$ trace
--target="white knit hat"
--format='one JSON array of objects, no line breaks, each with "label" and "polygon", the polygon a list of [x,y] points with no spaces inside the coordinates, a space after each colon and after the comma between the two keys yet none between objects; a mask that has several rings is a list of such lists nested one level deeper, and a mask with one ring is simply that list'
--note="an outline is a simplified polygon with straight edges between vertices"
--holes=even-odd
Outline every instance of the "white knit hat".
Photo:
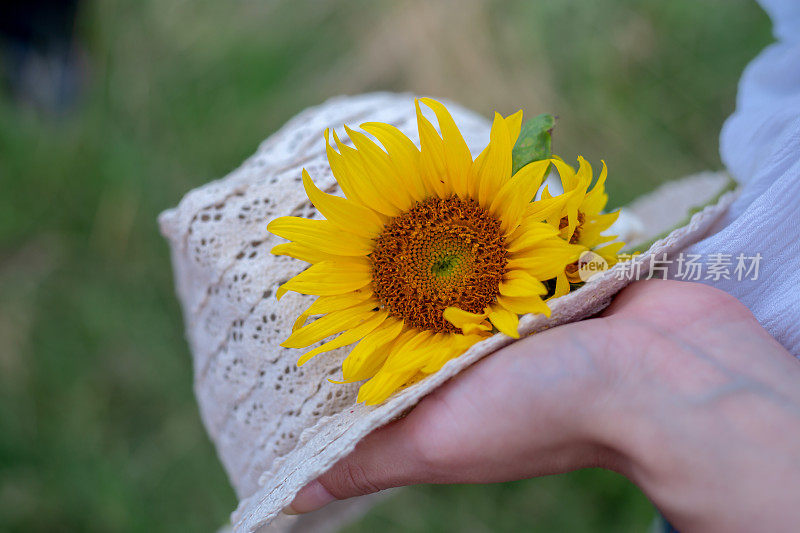
[{"label": "white knit hat", "polygon": [[[391,123],[417,142],[415,109],[412,95],[382,93],[336,98],[299,114],[260,145],[256,153],[228,176],[189,192],[176,208],[163,212],[159,219],[162,233],[170,241],[177,292],[184,312],[187,337],[193,354],[195,390],[204,423],[241,502],[232,516],[234,531],[256,531],[270,523],[304,485],[318,476],[351,451],[362,437],[405,412],[424,396],[475,361],[514,341],[499,333],[475,345],[434,374],[373,407],[354,403],[359,384],[331,384],[327,378],[341,375],[341,364],[349,349],[344,347],[312,359],[301,368],[296,367],[299,351],[280,347],[291,331],[294,320],[315,298],[290,292],[279,303],[274,296],[277,287],[304,269],[304,263],[284,256],[270,255],[271,246],[283,241],[266,231],[267,224],[276,217],[290,215],[319,218],[301,186],[301,169],[306,168],[322,190],[339,193],[327,161],[323,130],[370,121]],[[692,207],[712,200],[729,179],[724,175],[709,173],[670,184],[631,205],[627,219],[639,221],[620,230],[630,239],[645,240],[675,226]],[[606,307],[614,295],[630,282],[629,265],[620,263],[569,294],[550,301],[551,318],[532,314],[521,317],[519,331],[524,335],[591,316]],[[689,223],[660,240],[638,258],[643,274],[649,271],[652,261],[674,253],[701,238],[735,197],[730,192],[692,217]],[[483,118],[452,103],[448,106],[474,156],[488,143],[489,123]],[[288,516],[279,522],[292,525]]]}]

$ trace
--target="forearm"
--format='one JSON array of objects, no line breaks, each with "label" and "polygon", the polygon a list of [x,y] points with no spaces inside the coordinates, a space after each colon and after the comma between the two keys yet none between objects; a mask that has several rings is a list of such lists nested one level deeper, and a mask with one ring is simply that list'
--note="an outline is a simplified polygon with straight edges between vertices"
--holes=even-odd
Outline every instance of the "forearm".
[{"label": "forearm", "polygon": [[[718,314],[687,315],[682,323],[665,328],[658,315],[633,313],[611,316],[611,325],[633,340],[613,357],[619,379],[598,423],[598,438],[617,452],[619,469],[642,489],[679,530],[767,531],[794,530],[800,525],[800,364],[757,325],[751,315],[735,301],[718,303],[730,306],[721,320]],[[646,344],[637,344],[635,335],[646,335]]]}]

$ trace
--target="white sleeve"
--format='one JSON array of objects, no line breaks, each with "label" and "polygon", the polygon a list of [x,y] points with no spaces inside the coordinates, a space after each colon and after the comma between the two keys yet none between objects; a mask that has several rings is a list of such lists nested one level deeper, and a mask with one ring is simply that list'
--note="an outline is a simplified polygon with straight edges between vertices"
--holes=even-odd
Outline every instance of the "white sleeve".
[{"label": "white sleeve", "polygon": [[712,254],[729,254],[734,264],[739,253],[749,257],[761,256],[758,279],[706,279],[702,281],[731,293],[748,306],[762,325],[795,356],[800,357],[800,0],[761,0],[761,4],[771,17],[777,40],[748,65],[740,81],[735,113],[726,121],[721,134],[720,147],[722,160],[733,177],[742,184],[742,193],[720,224],[720,230],[692,247],[687,253],[701,254],[706,265]]}]

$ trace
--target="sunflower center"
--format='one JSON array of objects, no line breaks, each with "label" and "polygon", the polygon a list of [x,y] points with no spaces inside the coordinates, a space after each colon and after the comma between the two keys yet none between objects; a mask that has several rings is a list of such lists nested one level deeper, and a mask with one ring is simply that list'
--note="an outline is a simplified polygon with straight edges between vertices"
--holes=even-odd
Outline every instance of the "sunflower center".
[{"label": "sunflower center", "polygon": [[448,276],[462,263],[461,258],[456,254],[449,254],[434,262],[431,268],[431,271],[434,276]]},{"label": "sunflower center", "polygon": [[455,306],[466,311],[479,313],[496,299],[507,262],[507,253],[499,221],[483,209],[473,200],[465,200],[453,196],[446,198],[428,198],[390,221],[376,241],[371,257],[374,294],[391,314],[414,328],[439,332],[456,332],[460,331],[442,317],[445,307]]}]

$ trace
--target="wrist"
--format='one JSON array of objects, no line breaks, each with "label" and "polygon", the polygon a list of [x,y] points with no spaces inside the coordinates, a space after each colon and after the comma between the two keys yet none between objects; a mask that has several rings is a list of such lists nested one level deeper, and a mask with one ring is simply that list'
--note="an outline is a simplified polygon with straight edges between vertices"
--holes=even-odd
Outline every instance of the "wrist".
[{"label": "wrist", "polygon": [[563,421],[569,421],[571,426],[562,432],[570,436],[576,453],[572,462],[573,468],[605,468],[630,477],[635,468],[634,463],[639,460],[641,447],[633,444],[639,440],[633,432],[639,423],[631,424],[631,420],[645,418],[631,402],[624,371],[618,363],[624,349],[614,338],[625,339],[622,332],[618,338],[610,329],[614,325],[604,318],[584,321],[581,328],[571,331],[569,337],[570,349],[565,350],[558,356],[567,368],[565,374],[570,375],[571,391],[562,391],[561,409],[557,412]]},{"label": "wrist", "polygon": [[675,328],[664,327],[658,322],[645,322],[633,314],[618,319],[613,317],[605,324],[611,337],[629,340],[625,345],[618,343],[607,353],[606,382],[594,412],[592,439],[612,452],[613,462],[606,466],[632,479],[678,529],[733,530],[771,529],[765,524],[785,525],[789,516],[797,516],[796,495],[800,493],[800,390],[796,387],[800,374],[796,360],[758,327],[751,317],[722,316],[718,325],[708,326],[701,315]]}]

